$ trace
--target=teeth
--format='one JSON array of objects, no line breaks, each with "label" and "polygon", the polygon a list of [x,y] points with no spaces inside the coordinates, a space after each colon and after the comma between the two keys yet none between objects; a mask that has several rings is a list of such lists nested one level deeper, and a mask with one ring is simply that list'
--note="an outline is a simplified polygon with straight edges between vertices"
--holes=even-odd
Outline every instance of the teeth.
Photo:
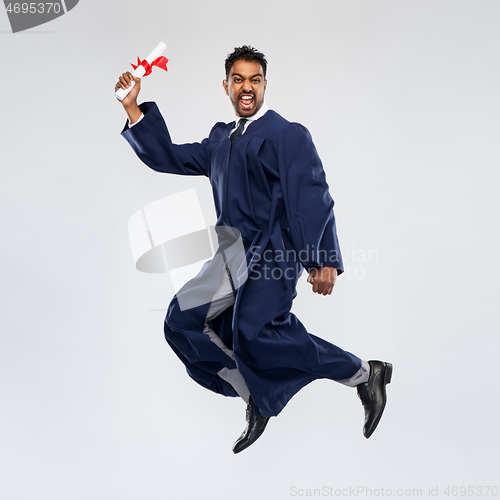
[{"label": "teeth", "polygon": [[254,97],[250,96],[242,96],[242,99],[246,100],[250,100]]}]

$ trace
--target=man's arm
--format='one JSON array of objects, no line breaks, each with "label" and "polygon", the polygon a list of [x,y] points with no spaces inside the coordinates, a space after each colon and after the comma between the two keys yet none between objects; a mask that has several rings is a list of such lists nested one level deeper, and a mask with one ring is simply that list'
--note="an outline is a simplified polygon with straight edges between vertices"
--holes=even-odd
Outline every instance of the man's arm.
[{"label": "man's arm", "polygon": [[155,103],[147,103],[137,104],[137,99],[140,89],[140,80],[129,72],[122,74],[114,89],[128,88],[133,80],[137,83],[121,103],[128,117],[128,122],[121,133],[142,161],[155,171],[183,175],[208,175],[207,147],[208,143],[207,139],[199,143],[176,145],[172,143],[166,124]]},{"label": "man's arm", "polygon": [[280,177],[289,229],[293,245],[302,264],[309,274],[308,282],[313,285],[313,292],[326,295],[331,294],[337,275],[343,273],[343,264],[337,237],[335,219],[333,211],[334,202],[330,195],[325,173],[309,132],[301,125],[294,123],[285,129],[279,146],[279,159]]}]

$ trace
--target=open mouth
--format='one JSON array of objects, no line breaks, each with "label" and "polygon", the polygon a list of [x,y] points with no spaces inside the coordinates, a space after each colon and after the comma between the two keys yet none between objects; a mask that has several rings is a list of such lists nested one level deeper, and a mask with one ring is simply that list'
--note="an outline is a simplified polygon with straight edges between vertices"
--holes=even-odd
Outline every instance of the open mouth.
[{"label": "open mouth", "polygon": [[241,95],[240,102],[241,106],[245,109],[250,109],[253,103],[254,99],[255,98],[251,95],[243,95],[242,97]]}]

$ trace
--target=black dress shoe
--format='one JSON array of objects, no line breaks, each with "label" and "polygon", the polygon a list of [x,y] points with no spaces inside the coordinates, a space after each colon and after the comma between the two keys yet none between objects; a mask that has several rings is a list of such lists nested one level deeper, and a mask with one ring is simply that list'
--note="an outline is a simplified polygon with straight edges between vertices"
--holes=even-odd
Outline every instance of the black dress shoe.
[{"label": "black dress shoe", "polygon": [[370,369],[369,381],[356,386],[359,398],[360,398],[365,411],[365,421],[363,431],[364,436],[368,438],[373,434],[380,420],[386,404],[387,395],[385,386],[390,383],[393,369],[392,364],[380,361],[369,361]]},{"label": "black dress shoe", "polygon": [[232,450],[235,454],[240,452],[247,448],[257,440],[261,436],[265,429],[270,417],[266,417],[259,415],[255,415],[254,405],[251,396],[246,411],[246,417],[247,425],[244,431],[235,443]]}]

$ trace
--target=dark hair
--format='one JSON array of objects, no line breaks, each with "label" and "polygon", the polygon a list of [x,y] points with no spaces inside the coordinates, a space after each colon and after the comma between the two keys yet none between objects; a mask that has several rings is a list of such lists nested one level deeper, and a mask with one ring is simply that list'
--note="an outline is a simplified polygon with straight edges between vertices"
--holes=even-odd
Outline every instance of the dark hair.
[{"label": "dark hair", "polygon": [[241,47],[236,47],[232,53],[227,56],[225,62],[226,80],[229,76],[230,71],[235,61],[242,60],[258,62],[262,67],[264,75],[264,79],[266,77],[267,67],[267,61],[265,58],[264,54],[258,51],[254,48],[250,46],[245,45]]}]

